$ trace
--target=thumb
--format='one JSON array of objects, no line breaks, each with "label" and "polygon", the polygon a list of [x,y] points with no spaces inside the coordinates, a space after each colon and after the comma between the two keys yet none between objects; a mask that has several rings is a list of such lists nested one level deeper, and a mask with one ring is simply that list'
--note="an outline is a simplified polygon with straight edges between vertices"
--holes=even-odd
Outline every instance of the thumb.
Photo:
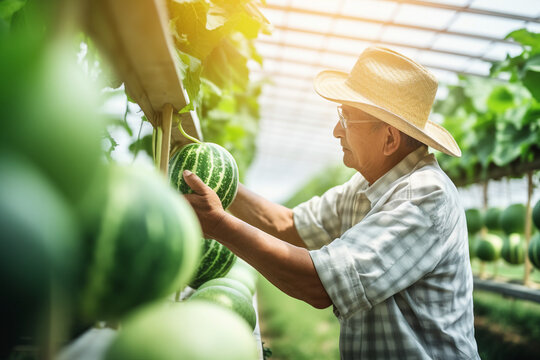
[{"label": "thumb", "polygon": [[187,185],[196,193],[201,195],[208,191],[209,187],[195,174],[188,170],[184,170],[183,173],[183,177]]}]

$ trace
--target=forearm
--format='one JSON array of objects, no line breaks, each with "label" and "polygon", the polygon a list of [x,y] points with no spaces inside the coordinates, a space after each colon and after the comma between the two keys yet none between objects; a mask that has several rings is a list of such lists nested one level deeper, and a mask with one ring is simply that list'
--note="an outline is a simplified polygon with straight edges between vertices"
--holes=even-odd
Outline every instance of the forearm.
[{"label": "forearm", "polygon": [[291,244],[305,248],[306,246],[295,228],[292,210],[278,204],[272,202],[252,192],[240,183],[237,195],[234,201],[228,209],[234,215],[247,223]]},{"label": "forearm", "polygon": [[227,213],[215,230],[214,238],[219,241],[258,270],[267,279],[284,292],[291,296],[304,301],[317,308],[325,308],[332,304],[319,278],[308,251],[304,248],[289,244],[250,225]]}]

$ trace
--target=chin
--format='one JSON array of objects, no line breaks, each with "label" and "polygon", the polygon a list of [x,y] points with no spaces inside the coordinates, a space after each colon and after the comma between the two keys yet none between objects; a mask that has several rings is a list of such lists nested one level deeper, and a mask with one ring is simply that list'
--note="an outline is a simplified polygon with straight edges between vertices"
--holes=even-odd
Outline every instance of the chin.
[{"label": "chin", "polygon": [[354,167],[352,162],[348,159],[347,155],[344,155],[343,158],[343,162],[345,166],[349,168],[353,168]]}]

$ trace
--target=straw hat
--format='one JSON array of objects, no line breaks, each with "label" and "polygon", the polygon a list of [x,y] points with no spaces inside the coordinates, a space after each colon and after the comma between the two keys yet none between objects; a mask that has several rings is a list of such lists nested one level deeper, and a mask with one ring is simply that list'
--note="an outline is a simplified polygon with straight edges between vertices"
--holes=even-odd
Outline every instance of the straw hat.
[{"label": "straw hat", "polygon": [[379,47],[369,47],[361,54],[350,74],[330,70],[319,72],[314,81],[315,92],[328,100],[358,108],[383,121],[410,136],[435,149],[456,157],[461,157],[461,152],[456,142],[450,133],[444,128],[428,119],[438,86],[435,76],[424,67],[410,59],[398,53],[388,49]]}]

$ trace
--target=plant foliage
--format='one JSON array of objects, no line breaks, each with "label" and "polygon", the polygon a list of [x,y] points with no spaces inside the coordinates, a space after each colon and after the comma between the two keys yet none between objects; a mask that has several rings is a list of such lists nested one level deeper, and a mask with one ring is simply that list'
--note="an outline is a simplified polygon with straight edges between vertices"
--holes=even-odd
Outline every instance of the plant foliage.
[{"label": "plant foliage", "polygon": [[[521,44],[523,50],[521,54],[513,57],[508,55],[506,59],[492,65],[489,79],[468,76],[459,76],[459,84],[449,87],[449,94],[446,99],[435,104],[434,111],[444,116],[443,125],[452,133],[462,150],[463,156],[459,158],[453,158],[444,154],[438,154],[438,158],[442,166],[454,180],[471,181],[486,177],[489,170],[495,167],[506,167],[518,163],[526,163],[538,159],[540,155],[540,34],[521,29],[510,33],[507,37]],[[508,81],[500,81],[501,76],[508,76]]]},{"label": "plant foliage", "polygon": [[[239,167],[241,181],[253,158],[255,151],[255,140],[258,129],[259,111],[258,99],[263,83],[250,82],[248,62],[262,64],[262,59],[255,49],[254,41],[260,33],[269,33],[270,25],[258,9],[254,0],[167,0],[169,16],[169,26],[176,50],[178,69],[190,102],[181,112],[195,111],[200,121],[203,140],[223,145],[234,157]],[[136,138],[129,146],[129,150],[135,155],[142,150],[152,157],[151,135],[143,135]],[[126,117],[131,110],[127,106],[124,118],[114,122],[112,126],[127,131],[131,137],[139,131],[130,129]],[[108,136],[109,152],[113,151],[117,144],[112,136]]]},{"label": "plant foliage", "polygon": [[255,136],[258,130],[259,109],[258,100],[262,84],[250,82],[248,63],[251,59],[261,65],[262,59],[255,49],[253,41],[261,33],[270,33],[269,25],[252,0],[169,0],[168,5],[170,16],[170,27],[180,60],[183,83],[191,101],[191,105],[196,111],[201,123],[204,140],[220,144],[232,153],[239,166],[241,178],[252,161],[255,150]]}]

